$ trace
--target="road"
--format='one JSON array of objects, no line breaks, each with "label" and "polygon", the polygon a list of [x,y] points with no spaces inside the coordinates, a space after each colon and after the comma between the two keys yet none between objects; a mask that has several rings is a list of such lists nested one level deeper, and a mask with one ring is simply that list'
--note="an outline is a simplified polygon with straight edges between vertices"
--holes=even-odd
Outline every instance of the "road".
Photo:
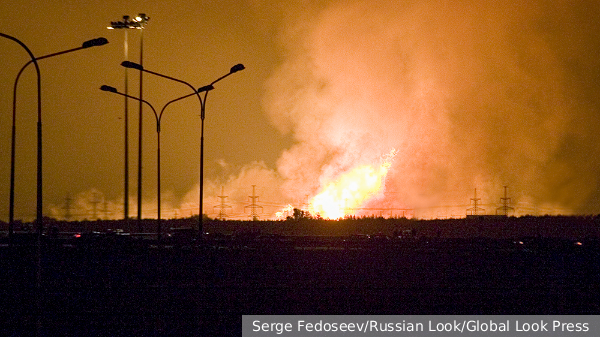
[{"label": "road", "polygon": [[597,242],[539,239],[521,241],[481,239],[442,239],[358,241],[347,238],[315,237],[289,238],[275,236],[241,242],[221,238],[205,241],[202,245],[167,241],[161,244],[151,240],[120,239],[113,236],[92,240],[44,240],[41,259],[42,277],[39,286],[36,282],[37,255],[35,245],[24,242],[15,246],[0,246],[0,336],[38,329],[49,335],[237,335],[241,330],[241,314],[600,314],[597,300],[600,290],[600,250]]}]

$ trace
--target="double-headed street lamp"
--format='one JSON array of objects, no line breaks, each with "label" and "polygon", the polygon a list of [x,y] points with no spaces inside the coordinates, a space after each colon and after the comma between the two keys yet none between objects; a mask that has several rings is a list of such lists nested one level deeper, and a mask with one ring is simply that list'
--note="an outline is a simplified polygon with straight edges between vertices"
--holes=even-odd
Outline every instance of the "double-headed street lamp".
[{"label": "double-headed street lamp", "polygon": [[[102,45],[107,43],[106,39],[101,38],[85,42],[81,48],[74,48],[76,49],[36,58],[27,46],[22,42],[16,38],[6,34],[0,33],[0,36],[11,40],[17,43],[26,50],[29,55],[31,60],[19,71],[19,76],[23,70],[30,62],[33,63],[36,69],[37,81],[37,191],[36,214],[36,229],[37,233],[36,256],[36,283],[37,295],[41,295],[41,282],[42,278],[41,263],[41,240],[43,229],[43,222],[42,171],[42,121],[41,98],[41,78],[39,66],[37,60],[43,58],[49,57],[80,49],[98,45]],[[14,139],[15,135],[14,110],[13,111],[12,147],[11,159],[14,159]],[[13,186],[14,171],[11,171],[11,200],[14,195]],[[37,333],[40,334],[41,322],[39,314],[37,320]],[[9,233],[13,227],[13,221],[10,222],[9,229]],[[16,81],[15,84],[15,95],[12,97],[16,97]],[[36,296],[38,302],[40,297]],[[11,214],[13,208],[11,206]],[[13,110],[15,105],[13,103]]]},{"label": "double-headed street lamp", "polygon": [[[128,60],[128,29],[136,29],[140,30],[140,64],[143,64],[143,31],[150,18],[142,12],[132,19],[128,16],[123,16],[123,21],[113,21],[107,29],[125,29],[124,48],[125,59]],[[124,165],[124,216],[125,222],[128,222],[129,216],[129,159],[128,150],[129,146],[128,137],[128,97],[125,95],[124,128],[125,137],[124,140],[124,154],[125,158]],[[141,233],[142,205],[142,115],[142,100],[139,103],[139,131],[138,154],[138,226]],[[139,98],[143,97],[142,85],[143,78],[140,72],[139,85]],[[125,73],[125,94],[128,94],[128,77],[126,68]]]},{"label": "double-headed street lamp", "polygon": [[[153,106],[147,101],[137,97],[131,96],[127,94],[121,93],[115,88],[107,85],[103,85],[100,89],[104,91],[110,92],[133,99],[137,100],[146,104],[151,108],[154,114],[156,122],[157,134],[157,210],[158,223],[157,234],[157,239],[160,243],[162,230],[161,225],[161,191],[160,148],[160,132],[161,130],[160,125],[165,108],[172,103],[197,94],[196,92],[174,99],[166,103],[161,110],[160,113],[157,113]],[[212,85],[209,87],[207,86],[204,90],[208,91],[213,89]]]},{"label": "double-headed street lamp", "polygon": [[29,61],[22,67],[18,73],[14,83],[13,95],[12,116],[11,154],[10,188],[9,215],[9,238],[12,238],[14,230],[14,205],[15,171],[15,159],[16,137],[16,102],[18,82],[22,73],[29,65],[35,61],[72,52],[95,46],[101,46],[107,44],[108,40],[102,37],[86,41],[79,47],[38,57]]},{"label": "double-headed street lamp", "polygon": [[[200,170],[199,193],[199,209],[198,232],[198,241],[201,241],[203,230],[203,193],[204,147],[204,125],[206,101],[208,92],[214,88],[213,85],[221,80],[234,73],[242,70],[246,68],[241,64],[238,64],[230,68],[230,72],[215,80],[208,85],[202,87],[197,90],[190,83],[162,74],[151,71],[146,69],[140,64],[128,61],[125,61],[120,64],[127,68],[135,69],[178,82],[185,84],[192,89],[199,99],[201,106],[201,129],[200,152]],[[201,98],[200,93],[205,91],[204,99]]]},{"label": "double-headed street lamp", "polygon": [[[6,34],[0,33],[0,36],[11,40],[17,43],[26,50],[35,66],[37,77],[37,114],[38,118],[37,127],[37,194],[36,221],[37,234],[36,255],[36,288],[38,295],[41,290],[41,240],[43,227],[42,210],[42,158],[41,139],[42,135],[41,116],[41,79],[39,66],[35,57],[28,47],[18,39]],[[40,316],[38,314],[37,323],[37,331],[39,334],[41,324]],[[39,297],[35,297],[39,302]]]}]

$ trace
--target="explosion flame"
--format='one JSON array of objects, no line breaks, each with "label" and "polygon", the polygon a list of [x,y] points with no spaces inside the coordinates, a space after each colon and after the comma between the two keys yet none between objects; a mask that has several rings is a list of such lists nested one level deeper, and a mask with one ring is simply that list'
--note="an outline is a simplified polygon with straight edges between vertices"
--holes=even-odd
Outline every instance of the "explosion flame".
[{"label": "explosion flame", "polygon": [[337,219],[342,218],[350,214],[354,208],[360,207],[383,191],[385,179],[391,166],[392,160],[397,152],[394,148],[384,158],[383,162],[378,169],[370,165],[365,165],[359,166],[341,175],[336,181],[328,183],[311,201],[311,213],[327,219]]}]

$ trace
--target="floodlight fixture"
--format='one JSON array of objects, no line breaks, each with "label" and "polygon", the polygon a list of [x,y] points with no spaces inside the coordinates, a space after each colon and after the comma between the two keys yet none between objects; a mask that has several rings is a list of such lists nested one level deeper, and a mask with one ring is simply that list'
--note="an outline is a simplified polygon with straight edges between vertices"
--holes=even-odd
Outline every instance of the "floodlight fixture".
[{"label": "floodlight fixture", "polygon": [[107,27],[107,29],[126,29],[124,28],[133,29],[144,29],[146,25],[150,18],[143,13],[141,13],[132,20],[130,16],[124,15],[122,21],[112,21],[110,26]]}]

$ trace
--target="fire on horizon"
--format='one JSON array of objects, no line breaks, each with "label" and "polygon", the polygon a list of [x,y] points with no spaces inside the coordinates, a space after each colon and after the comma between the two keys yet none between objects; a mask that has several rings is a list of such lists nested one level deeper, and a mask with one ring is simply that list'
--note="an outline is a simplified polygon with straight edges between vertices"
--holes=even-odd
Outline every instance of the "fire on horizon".
[{"label": "fire on horizon", "polygon": [[[98,13],[97,24],[73,27],[61,14],[64,8],[27,1],[13,7],[0,4],[0,31],[20,37],[40,56],[103,34],[112,42],[106,49],[81,56],[40,62],[44,90],[45,174],[45,214],[63,219],[68,195],[72,214],[89,214],[95,203],[100,215],[105,208],[109,218],[122,218],[122,119],[122,105],[96,92],[100,84],[122,85],[123,36],[118,32],[106,33],[106,24],[122,14],[144,12],[153,17],[145,34],[144,61],[148,68],[202,85],[234,63],[245,63],[249,71],[211,91],[207,109],[204,208],[209,213],[225,199],[233,205],[230,215],[243,218],[253,184],[263,205],[274,209],[265,219],[289,204],[331,218],[344,217],[352,209],[433,209],[444,206],[454,209],[444,216],[464,215],[475,188],[484,205],[498,203],[507,185],[513,205],[533,215],[535,208],[563,214],[600,214],[600,77],[599,3],[583,0],[566,2],[538,0],[521,3],[489,1],[462,1],[325,0],[314,3],[247,0],[241,4],[229,0],[219,6],[189,1],[177,6],[142,4],[134,8],[117,6],[111,1],[93,10]],[[197,102],[189,100],[166,114],[162,135],[164,142],[163,213],[168,217],[193,215],[198,203],[198,139]],[[31,215],[35,184],[30,158],[35,148],[30,135],[36,126],[26,114],[33,106],[32,74],[27,74],[19,90],[17,213],[25,220]],[[154,135],[148,118],[144,139],[144,217],[156,217]],[[14,71],[26,61],[13,45],[3,41],[0,59],[7,64],[1,75],[0,111],[8,111]],[[176,84],[144,77],[144,97],[158,106],[186,92]],[[9,119],[1,113],[1,154],[9,153]],[[8,200],[8,167],[0,168],[0,203]],[[139,46],[135,32],[130,32],[130,56],[133,61]],[[70,9],[75,16],[84,16],[93,6],[85,5]],[[45,33],[22,23],[30,19],[44,23]],[[130,93],[137,90],[137,74],[132,72]],[[135,198],[131,197],[130,213],[135,214]],[[10,16],[22,10],[18,24]],[[57,35],[50,44],[48,34]]]}]

